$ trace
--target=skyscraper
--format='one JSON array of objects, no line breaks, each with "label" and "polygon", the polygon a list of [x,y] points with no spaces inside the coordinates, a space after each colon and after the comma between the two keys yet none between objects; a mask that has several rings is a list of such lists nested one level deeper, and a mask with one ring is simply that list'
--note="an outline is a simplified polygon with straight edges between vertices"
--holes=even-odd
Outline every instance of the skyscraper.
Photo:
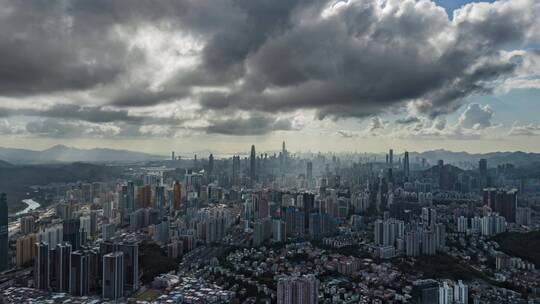
[{"label": "skyscraper", "polygon": [[1,193],[0,196],[0,271],[6,270],[8,266],[8,213],[7,198],[5,193]]},{"label": "skyscraper", "polygon": [[422,235],[422,254],[425,255],[434,255],[436,252],[437,244],[436,233],[430,230],[425,230]]},{"label": "skyscraper", "polygon": [[133,211],[135,207],[135,189],[134,182],[132,181],[128,181],[127,186],[127,193],[126,208],[128,211],[129,212]]},{"label": "skyscraper", "polygon": [[[120,190],[119,197],[118,207],[120,215],[120,218],[122,225],[127,224],[128,222],[130,210],[128,210],[128,187],[127,185],[123,185]],[[105,211],[104,209],[104,213],[105,215]]]},{"label": "skyscraper", "polygon": [[513,224],[516,220],[517,204],[517,199],[518,189],[513,189],[507,190],[505,189],[487,188],[483,190],[483,199],[484,204],[490,207],[492,211],[497,212],[501,215],[505,217],[507,222],[512,222]]},{"label": "skyscraper", "polygon": [[255,146],[253,145],[251,146],[250,161],[250,184],[252,188],[256,179],[256,157]]},{"label": "skyscraper", "polygon": [[159,186],[155,186],[154,195],[154,207],[159,210],[163,210],[163,209],[165,205],[165,190],[164,186],[158,185]]},{"label": "skyscraper", "polygon": [[179,181],[177,180],[176,180],[173,186],[173,209],[177,211],[179,211],[181,207],[181,198],[182,200],[181,193],[181,185]]},{"label": "skyscraper", "polygon": [[488,179],[487,164],[487,160],[485,159],[480,159],[479,162],[479,168],[478,166],[479,173],[479,177],[480,189],[484,189],[483,188],[488,186]]},{"label": "skyscraper", "polygon": [[72,246],[68,243],[57,244],[56,247],[54,260],[55,274],[55,292],[69,292],[70,277],[71,263],[71,252]]},{"label": "skyscraper", "polygon": [[25,235],[18,238],[16,242],[16,263],[17,267],[22,267],[30,262],[34,259],[35,253],[36,234],[29,234],[29,235]]},{"label": "skyscraper", "polygon": [[435,304],[439,303],[439,285],[437,281],[430,279],[424,280],[418,280],[413,282],[413,286],[411,294],[412,296],[412,303],[419,304]]},{"label": "skyscraper", "polygon": [[409,154],[408,151],[405,151],[404,156],[404,160],[403,165],[405,180],[407,181],[409,180],[410,172]]},{"label": "skyscraper", "polygon": [[214,159],[213,154],[211,154],[209,155],[208,172],[208,176],[212,176],[214,168]]},{"label": "skyscraper", "polygon": [[22,234],[27,234],[32,233],[34,232],[35,222],[34,217],[32,216],[25,216],[20,218],[20,230]]},{"label": "skyscraper", "polygon": [[70,243],[73,249],[74,250],[78,250],[80,248],[81,244],[80,221],[77,217],[72,219],[67,219],[63,221],[63,241],[66,242]]},{"label": "skyscraper", "polygon": [[391,167],[393,164],[393,149],[390,149],[389,152],[388,157],[388,161]]},{"label": "skyscraper", "polygon": [[151,202],[152,192],[151,187],[148,183],[148,185],[137,187],[136,205],[136,209],[145,208],[147,208],[151,207]]},{"label": "skyscraper", "polygon": [[238,184],[239,182],[240,164],[240,156],[233,156],[232,172],[233,184],[234,185]]},{"label": "skyscraper", "polygon": [[374,240],[375,244],[379,245],[383,245],[384,225],[383,221],[379,219],[374,222]]},{"label": "skyscraper", "polygon": [[314,275],[305,275],[301,277],[283,277],[278,280],[277,287],[277,304],[314,304],[318,303],[318,292],[320,283]]},{"label": "skyscraper", "polygon": [[83,250],[79,250],[71,253],[70,278],[69,290],[71,295],[76,296],[83,296],[89,294],[89,260],[87,254]]},{"label": "skyscraper", "polygon": [[409,256],[418,256],[420,253],[420,237],[416,231],[411,231],[405,235],[405,239],[406,255]]},{"label": "skyscraper", "polygon": [[103,298],[113,300],[117,300],[123,297],[124,279],[124,257],[123,252],[116,252],[110,253],[103,256],[103,272],[102,295]]},{"label": "skyscraper", "polygon": [[282,242],[286,240],[286,226],[285,221],[279,219],[275,219],[273,220],[272,221],[272,237],[275,242]]},{"label": "skyscraper", "polygon": [[313,163],[310,161],[308,161],[306,165],[306,180],[307,178],[308,187],[310,187],[312,182],[313,176]]},{"label": "skyscraper", "polygon": [[34,273],[34,284],[36,289],[45,290],[49,290],[50,284],[49,286],[50,278],[50,272],[49,265],[50,267],[49,258],[49,247],[47,243],[39,242],[35,244],[35,250]]},{"label": "skyscraper", "polygon": [[468,304],[468,286],[464,284],[460,279],[457,284],[454,285],[454,294],[453,298],[456,303],[463,304]]},{"label": "skyscraper", "polygon": [[118,245],[117,250],[123,252],[123,259],[125,279],[124,280],[124,290],[129,291],[136,291],[139,287],[139,266],[138,255],[139,257],[138,244],[136,243],[122,243]]}]

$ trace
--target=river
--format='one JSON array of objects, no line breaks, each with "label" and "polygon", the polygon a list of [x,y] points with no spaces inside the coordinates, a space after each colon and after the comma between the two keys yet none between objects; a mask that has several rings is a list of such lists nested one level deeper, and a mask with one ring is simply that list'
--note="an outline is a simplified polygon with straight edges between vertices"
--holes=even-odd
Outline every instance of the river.
[{"label": "river", "polygon": [[26,204],[28,206],[23,210],[21,211],[16,213],[16,215],[21,215],[27,213],[40,207],[40,204],[35,201],[32,199],[24,199],[22,202]]}]

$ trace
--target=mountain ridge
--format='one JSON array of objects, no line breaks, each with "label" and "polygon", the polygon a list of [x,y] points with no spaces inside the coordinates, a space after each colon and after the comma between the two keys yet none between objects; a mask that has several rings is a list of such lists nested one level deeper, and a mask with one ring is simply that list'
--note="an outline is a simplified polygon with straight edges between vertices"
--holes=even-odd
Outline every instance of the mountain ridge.
[{"label": "mountain ridge", "polygon": [[36,150],[0,147],[0,160],[14,164],[28,163],[32,164],[41,163],[53,163],[57,162],[61,163],[82,162],[111,162],[109,161],[125,162],[155,160],[159,160],[167,158],[164,156],[126,150],[103,148],[82,149],[70,147],[65,145],[56,145],[47,149],[41,150]]}]

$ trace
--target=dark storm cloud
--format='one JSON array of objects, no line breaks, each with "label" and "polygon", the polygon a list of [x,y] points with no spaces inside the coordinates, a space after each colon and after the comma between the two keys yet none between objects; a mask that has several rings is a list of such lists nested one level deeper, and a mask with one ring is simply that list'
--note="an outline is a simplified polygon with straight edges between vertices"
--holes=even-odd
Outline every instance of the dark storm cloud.
[{"label": "dark storm cloud", "polygon": [[4,108],[0,108],[0,117],[21,116],[30,116],[61,119],[68,120],[76,120],[93,123],[116,122],[124,122],[132,124],[141,124],[145,123],[160,124],[177,124],[181,122],[180,120],[174,118],[158,117],[143,115],[136,116],[134,115],[130,115],[127,110],[109,109],[98,106],[81,106],[73,104],[56,104],[50,107],[41,109],[31,108],[22,108],[16,109]]},{"label": "dark storm cloud", "polygon": [[[540,4],[533,0],[498,1],[492,4],[471,4],[454,13],[453,19],[449,19],[444,9],[429,1],[391,0],[338,1],[316,0],[269,1],[263,0],[204,0],[108,1],[104,0],[30,1],[0,0],[0,97],[12,98],[34,96],[46,97],[55,93],[86,93],[117,109],[63,105],[43,110],[4,110],[3,115],[26,115],[56,118],[67,117],[89,122],[125,122],[135,124],[148,121],[152,118],[133,116],[117,108],[146,107],[182,99],[200,103],[199,116],[208,111],[233,117],[237,111],[252,113],[251,118],[210,120],[207,132],[238,135],[257,134],[292,128],[279,115],[301,109],[314,109],[318,118],[369,117],[410,102],[416,113],[433,117],[452,112],[461,106],[461,100],[471,94],[491,92],[497,81],[511,76],[522,63],[521,53],[510,56],[503,52],[529,42],[538,41]],[[189,67],[176,71],[156,89],[150,77],[144,78],[144,71],[152,61],[144,47],[129,43],[138,31],[148,25],[175,35],[191,35],[201,42],[198,59]],[[170,123],[156,118],[155,124]],[[143,77],[134,77],[135,71],[143,73]]]},{"label": "dark storm cloud", "polygon": [[131,59],[125,45],[107,34],[107,26],[112,23],[103,23],[104,19],[87,12],[82,16],[76,16],[69,1],[1,1],[2,12],[0,14],[0,95],[11,96],[39,94],[62,90],[83,90],[112,81],[120,74],[126,72],[126,64]]},{"label": "dark storm cloud", "polygon": [[[461,104],[461,99],[471,94],[491,92],[492,87],[490,81],[510,76],[520,63],[519,54],[510,61],[499,53],[501,46],[523,41],[525,29],[530,28],[533,21],[515,16],[515,9],[489,10],[487,20],[470,22],[464,16],[462,22],[456,24],[448,20],[444,11],[432,3],[404,1],[392,13],[382,12],[380,4],[373,1],[350,1],[330,17],[304,21],[278,36],[268,40],[258,51],[246,61],[253,71],[246,76],[246,85],[231,93],[221,95],[213,93],[209,96],[202,96],[202,105],[215,109],[234,107],[245,110],[253,109],[274,112],[288,111],[300,108],[310,108],[318,110],[318,118],[365,117],[411,100],[421,100],[416,109],[433,117],[455,111]],[[488,31],[483,26],[497,27]],[[512,21],[506,23],[504,19],[512,17]],[[512,35],[521,29],[520,35]],[[476,35],[470,34],[475,29]]]},{"label": "dark storm cloud", "polygon": [[296,129],[289,119],[282,119],[269,116],[259,115],[255,115],[247,118],[231,118],[215,120],[210,120],[210,125],[203,130],[208,133],[245,136],[250,135],[262,135],[274,131],[288,131]]}]

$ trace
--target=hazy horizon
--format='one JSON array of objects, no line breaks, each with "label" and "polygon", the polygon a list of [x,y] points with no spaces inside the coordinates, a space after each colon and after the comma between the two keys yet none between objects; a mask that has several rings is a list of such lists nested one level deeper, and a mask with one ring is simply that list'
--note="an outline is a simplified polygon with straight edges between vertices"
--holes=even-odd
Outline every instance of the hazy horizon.
[{"label": "hazy horizon", "polygon": [[[102,149],[107,149],[120,151],[123,150],[131,152],[138,152],[170,159],[172,151],[174,151],[176,156],[180,156],[188,159],[196,154],[198,158],[205,159],[211,152],[216,157],[232,157],[232,155],[236,155],[249,156],[249,150],[251,146],[246,146],[244,150],[241,150],[225,153],[221,151],[208,149],[203,150],[181,151],[176,150],[166,151],[162,153],[155,153],[123,148],[114,148],[106,146],[97,146],[88,148],[73,146],[69,144],[63,144],[59,143],[42,149],[4,146],[0,145],[0,149],[19,149],[40,152],[61,146],[68,148],[83,150]],[[315,154],[319,153],[324,154],[332,154],[341,155],[356,154],[360,155],[365,154],[378,156],[387,154],[389,149],[393,150],[395,155],[401,155],[405,152],[423,154],[421,153],[441,151],[453,153],[467,153],[473,155],[482,155],[494,153],[514,153],[518,152],[529,153],[540,153],[534,151],[512,150],[497,150],[481,152],[473,152],[462,150],[442,149],[444,148],[420,150],[410,150],[406,149],[402,150],[397,150],[391,147],[386,150],[374,151],[348,150],[335,151],[333,150],[313,150],[309,149],[305,150],[294,150],[287,147],[288,152],[294,154],[307,154],[311,153]],[[264,153],[274,153],[279,154],[281,151],[281,143],[280,146],[266,150],[261,150],[257,149],[257,154]],[[257,147],[256,143],[252,143]],[[198,154],[200,153],[208,153],[206,154]],[[2,160],[1,155],[0,160]]]}]

